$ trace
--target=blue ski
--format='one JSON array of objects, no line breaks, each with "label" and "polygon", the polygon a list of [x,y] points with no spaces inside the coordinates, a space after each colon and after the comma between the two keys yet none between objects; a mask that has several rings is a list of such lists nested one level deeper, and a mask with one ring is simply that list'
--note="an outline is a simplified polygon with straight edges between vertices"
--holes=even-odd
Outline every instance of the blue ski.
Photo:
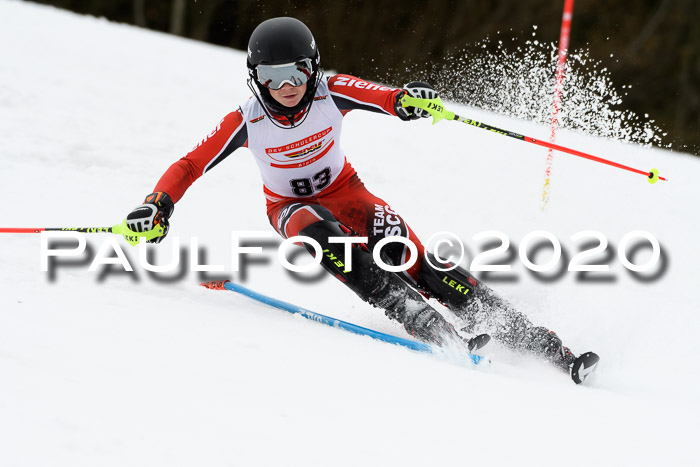
[{"label": "blue ski", "polygon": [[[210,289],[221,290],[227,290],[239,293],[260,302],[276,308],[284,310],[293,314],[298,314],[308,319],[337,328],[352,332],[356,334],[368,336],[378,340],[406,347],[420,352],[431,353],[439,353],[439,348],[426,343],[411,340],[386,334],[317,313],[309,310],[259,293],[240,285],[227,280],[228,281],[218,281],[203,283],[201,285]],[[468,356],[472,363],[477,364],[481,363],[484,358],[470,353]]]}]

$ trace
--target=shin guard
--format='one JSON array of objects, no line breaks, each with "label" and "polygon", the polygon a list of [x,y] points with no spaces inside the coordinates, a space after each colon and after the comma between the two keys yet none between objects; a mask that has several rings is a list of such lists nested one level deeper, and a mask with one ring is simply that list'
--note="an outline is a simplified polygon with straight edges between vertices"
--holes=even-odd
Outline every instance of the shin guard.
[{"label": "shin guard", "polygon": [[[340,243],[330,243],[329,237],[350,237],[337,221],[322,220],[308,226],[300,231],[300,235],[311,237],[321,245],[323,253],[322,266],[365,301],[376,307],[383,309],[387,316],[400,322],[411,335],[429,342],[441,344],[447,339],[458,338],[454,328],[435,310],[426,303],[421,294],[406,283],[396,274],[380,268],[374,261],[370,252],[364,244],[354,244],[350,250],[352,270],[347,270],[345,263],[345,245]],[[312,254],[313,248],[306,246]]]}]

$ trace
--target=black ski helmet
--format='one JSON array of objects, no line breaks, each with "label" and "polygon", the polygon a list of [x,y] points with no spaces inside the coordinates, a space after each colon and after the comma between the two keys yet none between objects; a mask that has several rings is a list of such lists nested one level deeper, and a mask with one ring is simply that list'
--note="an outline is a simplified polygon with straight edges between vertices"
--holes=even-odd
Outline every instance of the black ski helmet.
[{"label": "black ski helmet", "polygon": [[[322,74],[320,67],[320,56],[313,35],[306,25],[296,18],[288,17],[278,17],[264,21],[257,26],[249,38],[247,63],[249,74],[249,85],[254,92],[251,82],[255,84],[264,104],[276,114],[289,116],[294,115],[308,108],[313,101],[314,95]],[[312,73],[307,82],[307,91],[299,103],[294,107],[286,107],[276,101],[270,94],[269,90],[257,81],[256,70],[257,65],[276,65],[296,62],[305,59],[310,59],[312,64]]]}]

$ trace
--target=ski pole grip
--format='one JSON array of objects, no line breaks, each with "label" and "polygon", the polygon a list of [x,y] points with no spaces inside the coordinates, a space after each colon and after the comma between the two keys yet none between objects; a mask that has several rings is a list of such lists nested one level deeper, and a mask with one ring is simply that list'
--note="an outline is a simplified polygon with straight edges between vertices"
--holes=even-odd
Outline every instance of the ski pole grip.
[{"label": "ski pole grip", "polygon": [[408,95],[401,96],[401,103],[403,107],[416,107],[425,110],[433,116],[433,125],[443,119],[452,120],[455,118],[455,114],[445,108],[440,98],[439,97],[432,99],[422,99],[413,97]]},{"label": "ski pole grip", "polygon": [[128,227],[126,223],[126,218],[123,222],[112,227],[112,232],[116,234],[121,234],[128,243],[133,246],[139,243],[140,239],[143,238],[147,241],[163,235],[164,231],[163,227],[161,225],[157,225],[154,229],[142,232],[135,232]]}]

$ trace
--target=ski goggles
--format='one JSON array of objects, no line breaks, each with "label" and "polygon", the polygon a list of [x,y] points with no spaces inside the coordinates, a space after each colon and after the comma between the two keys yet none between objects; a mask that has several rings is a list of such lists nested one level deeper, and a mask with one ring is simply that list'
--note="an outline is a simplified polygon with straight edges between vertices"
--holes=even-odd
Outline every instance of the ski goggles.
[{"label": "ski goggles", "polygon": [[307,82],[310,78],[313,72],[311,59],[305,59],[297,62],[277,65],[257,65],[256,70],[256,77],[258,82],[269,89],[278,90],[287,83],[294,87],[299,86]]}]

